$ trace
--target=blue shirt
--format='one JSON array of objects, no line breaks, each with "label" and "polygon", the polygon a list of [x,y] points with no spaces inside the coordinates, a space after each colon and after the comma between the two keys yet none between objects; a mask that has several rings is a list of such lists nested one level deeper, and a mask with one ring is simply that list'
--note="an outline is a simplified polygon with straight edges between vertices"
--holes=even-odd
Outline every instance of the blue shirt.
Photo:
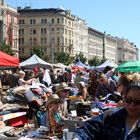
[{"label": "blue shirt", "polygon": [[[124,109],[120,109],[116,108],[116,109],[109,110],[100,115],[96,117],[94,117],[90,120],[85,123],[81,128],[75,130],[73,137],[74,138],[79,138],[79,140],[124,140],[125,136],[126,128],[125,122],[127,114],[126,110]],[[127,135],[126,140],[140,140],[140,119],[137,123],[136,127],[131,133]]]}]

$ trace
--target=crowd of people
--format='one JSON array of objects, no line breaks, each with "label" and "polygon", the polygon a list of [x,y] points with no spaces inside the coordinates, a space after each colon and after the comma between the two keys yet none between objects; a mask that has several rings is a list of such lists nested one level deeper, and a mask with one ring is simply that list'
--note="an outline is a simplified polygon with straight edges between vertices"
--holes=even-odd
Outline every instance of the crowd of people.
[{"label": "crowd of people", "polygon": [[140,74],[135,72],[136,73],[116,73],[114,68],[107,66],[103,71],[91,70],[73,70],[70,68],[65,68],[65,70],[54,70],[56,69],[45,70],[41,68],[35,68],[32,70],[15,70],[11,71],[5,70],[1,72],[1,79],[2,85],[8,85],[11,89],[20,86],[31,85],[38,82],[46,86],[48,90],[41,96],[43,104],[39,107],[41,114],[38,118],[38,124],[40,130],[44,130],[48,133],[59,136],[63,134],[63,129],[66,127],[65,122],[70,116],[70,112],[68,106],[70,96],[76,97],[80,97],[82,102],[91,102],[92,104],[96,101],[102,101],[100,102],[111,101],[117,104],[116,106],[104,111],[98,115],[91,117],[91,119],[85,122],[84,125],[79,128],[75,128],[73,140],[104,140],[102,139],[111,140],[121,140],[140,139],[140,126],[139,122],[140,112]]}]

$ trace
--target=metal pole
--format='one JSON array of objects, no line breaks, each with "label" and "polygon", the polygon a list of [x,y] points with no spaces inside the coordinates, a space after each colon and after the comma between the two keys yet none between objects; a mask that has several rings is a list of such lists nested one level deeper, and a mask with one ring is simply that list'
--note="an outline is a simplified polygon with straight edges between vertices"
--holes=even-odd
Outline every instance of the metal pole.
[{"label": "metal pole", "polygon": [[105,36],[106,32],[104,32],[103,39],[103,61],[105,61],[105,50],[106,48],[105,49],[106,43],[106,34]]},{"label": "metal pole", "polygon": [[51,50],[52,60],[52,64],[54,64],[54,49],[53,51],[54,48],[53,43],[53,39],[51,37]]}]

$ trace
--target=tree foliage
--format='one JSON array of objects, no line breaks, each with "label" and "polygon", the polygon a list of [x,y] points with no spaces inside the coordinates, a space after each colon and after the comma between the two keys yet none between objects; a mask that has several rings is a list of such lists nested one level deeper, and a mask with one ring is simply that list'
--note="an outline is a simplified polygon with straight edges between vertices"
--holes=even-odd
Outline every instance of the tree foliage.
[{"label": "tree foliage", "polygon": [[88,61],[88,64],[92,66],[97,66],[103,63],[104,61],[99,59],[97,56],[94,56],[93,58]]},{"label": "tree foliage", "polygon": [[83,53],[79,52],[81,53],[77,54],[76,55],[75,63],[76,62],[80,61],[85,64],[87,60],[86,56],[85,58],[83,54]]},{"label": "tree foliage", "polygon": [[43,58],[44,54],[43,50],[39,48],[34,48],[32,53],[37,55],[38,57]]},{"label": "tree foliage", "polygon": [[72,63],[74,59],[74,57],[70,56],[70,54],[69,53],[61,52],[60,53],[56,53],[55,56],[56,59],[58,63],[62,63],[66,65],[68,65]]},{"label": "tree foliage", "polygon": [[4,52],[10,55],[14,55],[12,51],[11,47],[8,43],[7,45],[5,41],[1,44],[0,49],[0,51]]}]

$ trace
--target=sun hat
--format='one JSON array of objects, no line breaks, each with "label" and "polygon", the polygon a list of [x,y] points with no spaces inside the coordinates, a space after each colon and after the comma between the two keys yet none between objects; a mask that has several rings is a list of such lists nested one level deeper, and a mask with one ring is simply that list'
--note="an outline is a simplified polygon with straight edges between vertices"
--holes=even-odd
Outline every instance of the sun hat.
[{"label": "sun hat", "polygon": [[60,83],[56,88],[56,92],[55,93],[57,94],[61,91],[66,90],[70,90],[71,88],[64,82]]},{"label": "sun hat", "polygon": [[48,97],[47,104],[48,105],[52,103],[57,103],[55,104],[59,103],[62,103],[61,99],[59,98],[57,94],[52,94],[52,95]]}]

